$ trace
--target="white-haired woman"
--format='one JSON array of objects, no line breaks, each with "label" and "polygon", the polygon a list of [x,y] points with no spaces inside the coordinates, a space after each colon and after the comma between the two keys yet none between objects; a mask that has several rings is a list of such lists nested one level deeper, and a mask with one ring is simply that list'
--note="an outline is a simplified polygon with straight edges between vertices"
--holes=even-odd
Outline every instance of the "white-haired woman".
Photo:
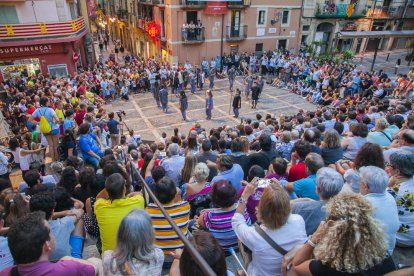
[{"label": "white-haired woman", "polygon": [[322,222],[317,230],[301,248],[292,261],[293,267],[293,275],[365,275],[383,275],[395,269],[394,263],[387,253],[387,243],[385,239],[385,235],[377,221],[372,217],[373,207],[362,195],[349,193],[341,193],[330,200],[326,207],[328,215],[326,222]]},{"label": "white-haired woman", "polygon": [[110,250],[104,252],[103,259],[104,275],[144,275],[148,276],[155,275],[161,275],[164,258],[163,250],[154,247],[154,231],[150,217],[144,210],[134,209],[122,220],[118,230],[116,247],[114,251]]},{"label": "white-haired woman", "polygon": [[376,119],[375,124],[374,131],[369,132],[367,137],[367,141],[373,143],[377,144],[383,147],[389,146],[392,141],[392,137],[387,133],[383,131],[389,126],[387,120],[385,119],[386,118]]}]

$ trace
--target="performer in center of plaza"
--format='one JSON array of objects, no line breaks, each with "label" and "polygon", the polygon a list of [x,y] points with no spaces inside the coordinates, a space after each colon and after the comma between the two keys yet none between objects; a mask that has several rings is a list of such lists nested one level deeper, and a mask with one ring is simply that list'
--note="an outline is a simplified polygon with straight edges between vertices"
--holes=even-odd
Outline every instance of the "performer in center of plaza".
[{"label": "performer in center of plaza", "polygon": [[216,73],[216,71],[215,67],[211,67],[209,74],[209,80],[210,84],[209,85],[209,89],[213,89],[214,87],[214,81]]},{"label": "performer in center of plaza", "polygon": [[214,107],[213,96],[211,90],[207,90],[206,93],[206,118],[207,120],[211,120],[212,115],[212,111]]},{"label": "performer in center of plaza", "polygon": [[163,112],[166,113],[168,112],[168,89],[167,91],[166,87],[164,83],[161,87],[161,90],[159,92],[160,101],[162,106]]},{"label": "performer in center of plaza", "polygon": [[239,88],[236,88],[236,95],[234,97],[232,105],[234,114],[235,119],[236,118],[238,118],[239,114],[239,110],[241,107],[241,92]]},{"label": "performer in center of plaza", "polygon": [[187,97],[184,90],[181,90],[180,93],[180,98],[179,105],[180,109],[183,119],[183,121],[186,121],[186,111],[188,107],[188,102]]},{"label": "performer in center of plaza", "polygon": [[236,72],[234,64],[228,71],[228,72],[229,86],[230,91],[233,92],[233,88]]}]

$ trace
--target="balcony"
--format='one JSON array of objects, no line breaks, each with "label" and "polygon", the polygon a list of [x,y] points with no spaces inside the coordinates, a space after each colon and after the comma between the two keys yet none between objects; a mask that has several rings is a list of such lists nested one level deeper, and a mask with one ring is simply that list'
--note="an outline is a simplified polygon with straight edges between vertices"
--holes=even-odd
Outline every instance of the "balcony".
[{"label": "balcony", "polygon": [[205,28],[203,27],[199,28],[195,27],[197,28],[181,28],[181,32],[182,40],[183,44],[192,44],[203,43],[205,40]]},{"label": "balcony", "polygon": [[245,40],[247,37],[247,25],[242,25],[244,26],[227,26],[226,29],[226,40],[229,41],[238,41]]},{"label": "balcony", "polygon": [[70,21],[62,22],[36,23],[24,24],[20,24],[0,25],[0,41],[26,40],[39,39],[64,37],[79,34],[86,30],[84,17],[79,17],[78,19]]},{"label": "balcony", "polygon": [[353,8],[351,4],[338,4],[332,3],[330,4],[317,4],[315,15],[316,18],[327,19],[339,19],[343,18],[350,19],[356,19],[360,18],[365,17],[365,16],[364,12],[359,12],[358,6],[356,5],[355,4]]},{"label": "balcony", "polygon": [[251,5],[251,0],[245,0],[239,1],[235,0],[237,1],[228,1],[228,8],[231,9],[240,9],[248,7]]},{"label": "balcony", "polygon": [[180,5],[181,5],[183,9],[202,9],[206,7],[207,3],[206,1],[190,0],[180,0]]},{"label": "balcony", "polygon": [[373,9],[368,9],[367,13],[367,17],[377,19],[392,19],[401,18],[403,14],[404,7],[399,7],[391,6],[393,7],[386,6],[382,6],[384,7],[380,7]]}]

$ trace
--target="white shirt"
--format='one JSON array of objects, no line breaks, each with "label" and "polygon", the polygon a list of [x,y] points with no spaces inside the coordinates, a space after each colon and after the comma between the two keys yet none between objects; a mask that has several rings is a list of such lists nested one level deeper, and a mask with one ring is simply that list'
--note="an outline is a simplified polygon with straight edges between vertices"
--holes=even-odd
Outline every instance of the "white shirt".
[{"label": "white shirt", "polygon": [[[252,252],[252,260],[247,269],[248,274],[252,276],[267,275],[282,275],[281,268],[282,260],[283,256],[269,245],[257,232],[253,226],[248,226],[243,216],[236,212],[232,219],[232,227],[240,241],[248,247]],[[288,219],[287,223],[280,228],[275,230],[270,230],[262,225],[262,229],[268,234],[271,239],[284,249],[288,251],[292,249],[295,245],[299,245],[305,243],[307,239],[304,219],[299,215],[291,214]]]},{"label": "white shirt", "polygon": [[4,175],[4,174],[8,173],[8,160],[6,156],[1,152],[0,153],[0,175]]}]

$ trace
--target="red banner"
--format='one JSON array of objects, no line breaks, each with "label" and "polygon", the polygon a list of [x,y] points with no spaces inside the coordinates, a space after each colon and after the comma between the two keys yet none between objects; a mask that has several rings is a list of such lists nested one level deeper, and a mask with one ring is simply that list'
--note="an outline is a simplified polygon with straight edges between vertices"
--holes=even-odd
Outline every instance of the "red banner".
[{"label": "red banner", "polygon": [[226,14],[227,12],[227,4],[224,2],[209,2],[208,1],[207,6],[205,9],[205,13],[208,14],[212,15],[215,14],[221,15],[222,14]]}]

